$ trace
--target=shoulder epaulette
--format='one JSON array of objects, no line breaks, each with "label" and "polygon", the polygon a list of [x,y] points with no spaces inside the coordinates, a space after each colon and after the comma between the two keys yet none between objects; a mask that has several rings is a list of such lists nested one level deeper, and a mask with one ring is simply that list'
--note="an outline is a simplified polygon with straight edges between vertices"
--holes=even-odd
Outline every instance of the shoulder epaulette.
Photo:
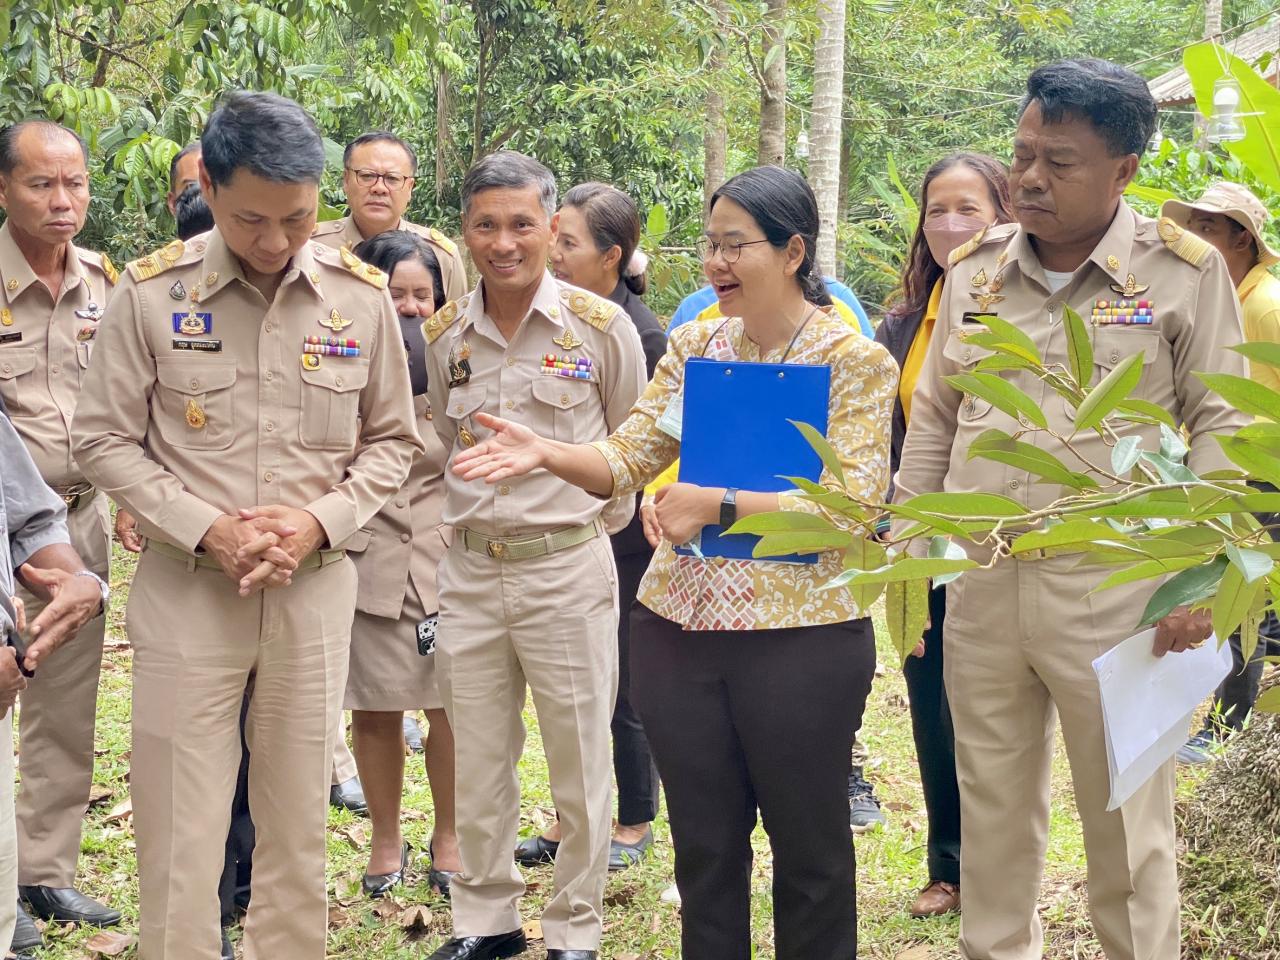
[{"label": "shoulder epaulette", "polygon": [[428,344],[433,343],[450,326],[454,323],[461,314],[460,301],[451,301],[422,323],[423,334]]},{"label": "shoulder epaulette", "polygon": [[443,233],[435,228],[428,229],[428,236],[431,241],[443,249],[452,256],[456,256],[458,252],[457,245]]},{"label": "shoulder epaulette", "polygon": [[970,239],[954,249],[948,257],[948,265],[952,265],[962,260],[970,255],[982,244],[987,232],[987,228],[983,227]]},{"label": "shoulder epaulette", "polygon": [[173,267],[185,252],[185,244],[180,240],[175,240],[164,247],[129,263],[126,268],[132,277],[138,281],[147,280],[164,272]]},{"label": "shoulder epaulette", "polygon": [[343,265],[352,273],[366,282],[380,289],[385,289],[389,278],[379,269],[365,262],[355,255],[345,244],[339,251]]},{"label": "shoulder epaulette", "polygon": [[343,228],[344,224],[345,218],[337,218],[318,222],[313,230],[312,236],[326,236],[332,233],[338,232]]},{"label": "shoulder epaulette", "polygon": [[119,272],[106,254],[95,251],[76,248],[77,253],[82,261],[101,270],[111,285],[115,285],[119,277]]},{"label": "shoulder epaulette", "polygon": [[1197,267],[1204,263],[1210,252],[1214,249],[1208,242],[1184,229],[1168,217],[1159,219],[1157,230],[1158,236],[1175,255]]},{"label": "shoulder epaulette", "polygon": [[114,285],[118,282],[119,276],[119,271],[107,255],[104,252],[101,256],[101,266],[110,284]]},{"label": "shoulder epaulette", "polygon": [[622,311],[610,301],[583,290],[575,288],[561,290],[561,297],[567,304],[572,312],[587,323],[603,332],[607,331],[614,318]]}]

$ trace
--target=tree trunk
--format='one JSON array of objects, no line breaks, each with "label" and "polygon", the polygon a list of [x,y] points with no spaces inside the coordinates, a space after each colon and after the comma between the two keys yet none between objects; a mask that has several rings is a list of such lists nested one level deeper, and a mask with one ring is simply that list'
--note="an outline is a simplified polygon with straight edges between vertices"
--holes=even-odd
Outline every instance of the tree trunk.
[{"label": "tree trunk", "polygon": [[834,276],[837,257],[836,229],[839,199],[844,68],[844,44],[846,0],[819,0],[817,9],[820,26],[814,53],[815,64],[811,126],[810,180],[816,196],[819,216],[819,231],[817,251],[817,268],[823,276]]},{"label": "tree trunk", "polygon": [[[724,79],[725,54],[722,42],[716,40],[707,61],[708,87],[705,102],[704,145],[704,213],[708,210],[712,195],[726,179],[727,132],[724,97],[721,89]],[[715,0],[717,36],[722,38],[727,32],[728,11],[725,0]]]},{"label": "tree trunk", "polygon": [[762,55],[763,53],[758,160],[759,164],[782,164],[785,156],[786,129],[785,116],[787,84],[785,27],[786,0],[766,0],[767,8],[763,24]]}]

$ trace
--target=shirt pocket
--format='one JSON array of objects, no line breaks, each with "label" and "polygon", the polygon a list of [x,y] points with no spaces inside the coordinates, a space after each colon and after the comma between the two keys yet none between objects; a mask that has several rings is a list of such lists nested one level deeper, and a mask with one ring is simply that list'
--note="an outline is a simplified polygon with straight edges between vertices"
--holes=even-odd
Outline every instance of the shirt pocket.
[{"label": "shirt pocket", "polygon": [[33,374],[36,364],[36,348],[23,348],[11,347],[0,349],[0,395],[8,412],[12,415],[19,416],[32,413],[37,401],[34,395],[35,379]]},{"label": "shirt pocket", "polygon": [[[985,328],[974,325],[966,329],[952,330],[943,348],[944,357],[961,367],[963,373],[971,373],[980,361],[992,355],[994,351],[966,342],[962,335],[970,331],[976,332]],[[969,394],[965,394],[957,413],[958,420],[963,423],[975,422],[985,418],[992,408],[992,403]]]},{"label": "shirt pocket", "polygon": [[537,432],[544,433],[547,424],[551,424],[551,438],[561,442],[575,443],[598,438],[591,434],[588,418],[582,404],[595,395],[596,389],[593,383],[552,376],[543,376],[532,382],[532,393],[536,403],[534,410],[536,426],[532,425]]},{"label": "shirt pocket", "polygon": [[446,414],[453,423],[456,433],[460,434],[463,428],[471,429],[467,421],[483,408],[487,395],[487,388],[484,384],[472,383],[449,390],[446,402]]},{"label": "shirt pocket", "polygon": [[154,418],[165,441],[176,447],[198,450],[223,450],[229,448],[235,436],[233,389],[237,376],[234,358],[219,360],[208,359],[201,360],[157,358],[157,387],[153,395]]},{"label": "shirt pocket", "polygon": [[369,372],[368,360],[356,360],[327,362],[313,370],[303,368],[301,372],[300,443],[310,449],[339,450],[354,449],[358,433],[360,392],[367,384]]},{"label": "shirt pocket", "polygon": [[[1092,344],[1094,359],[1094,377],[1090,386],[1095,386],[1124,360],[1138,353],[1142,353],[1143,378],[1131,394],[1135,398],[1142,398],[1144,382],[1149,379],[1148,371],[1159,355],[1162,337],[1158,332],[1149,330],[1118,330],[1104,328],[1097,328]],[[1076,408],[1064,399],[1064,407],[1068,416],[1074,418]]]}]

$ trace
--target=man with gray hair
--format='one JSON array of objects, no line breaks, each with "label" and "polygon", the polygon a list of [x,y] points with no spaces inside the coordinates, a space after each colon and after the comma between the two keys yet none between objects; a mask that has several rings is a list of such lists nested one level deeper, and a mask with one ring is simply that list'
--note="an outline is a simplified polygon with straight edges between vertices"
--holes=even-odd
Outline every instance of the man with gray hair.
[{"label": "man with gray hair", "polygon": [[[435,951],[430,960],[492,960],[525,952],[518,902],[525,888],[513,859],[519,816],[517,766],[525,735],[520,712],[531,687],[563,833],[555,861],[554,888],[541,920],[549,960],[595,960],[602,931],[602,904],[611,836],[610,724],[617,686],[617,578],[603,515],[610,506],[544,471],[496,484],[465,481],[446,471],[444,519],[455,533],[437,576],[440,602],[437,676],[455,738],[458,835],[464,870],[452,883],[454,937]],[[425,321],[432,421],[450,455],[475,444],[482,431],[475,418],[481,412],[513,419],[545,436],[576,443],[602,439],[622,423],[645,385],[645,360],[635,327],[614,303],[554,279],[545,269],[555,233],[556,182],[548,169],[531,157],[504,151],[485,157],[468,172],[462,188],[463,236],[481,278],[476,289]],[[629,498],[611,511],[608,526],[630,519]]]},{"label": "man with gray hair", "polygon": [[333,724],[346,679],[357,575],[343,547],[402,484],[422,447],[415,425],[407,359],[385,276],[353,256],[312,242],[324,155],[319,131],[301,106],[275,94],[234,92],[217,107],[202,134],[201,191],[214,214],[215,229],[131,262],[103,326],[105,346],[88,377],[73,428],[75,453],[86,474],[136,517],[145,542],[129,599],[127,622],[134,653],[132,783],[140,876],[140,960],[219,960],[218,886],[241,750],[240,717],[247,688],[248,795],[257,831],[251,901],[245,925],[244,956],[250,960],[323,960],[326,954],[325,826]]}]

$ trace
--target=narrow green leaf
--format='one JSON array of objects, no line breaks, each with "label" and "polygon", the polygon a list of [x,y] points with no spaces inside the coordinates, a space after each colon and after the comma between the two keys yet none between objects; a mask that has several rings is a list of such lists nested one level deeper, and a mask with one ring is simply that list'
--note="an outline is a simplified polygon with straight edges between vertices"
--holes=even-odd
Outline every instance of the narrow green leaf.
[{"label": "narrow green leaf", "polygon": [[1229,560],[1238,570],[1246,583],[1252,583],[1270,574],[1275,565],[1274,561],[1271,557],[1264,553],[1246,548],[1241,548],[1231,543],[1226,543],[1226,553]]},{"label": "narrow green leaf", "polygon": [[[858,572],[875,569],[887,562],[887,555],[885,547],[877,541],[865,538],[856,538],[846,552],[844,562],[847,572],[851,570]],[[884,584],[847,584],[846,587],[850,592],[861,613],[865,616],[869,616],[874,605],[884,589]]]},{"label": "narrow green leaf", "polygon": [[1112,472],[1118,476],[1122,476],[1132,470],[1139,460],[1142,453],[1141,444],[1141,437],[1130,435],[1121,438],[1116,444],[1112,451]]},{"label": "narrow green leaf", "polygon": [[1026,442],[1014,440],[1000,431],[990,430],[976,438],[967,451],[967,458],[981,457],[1006,464],[1056,483],[1080,490],[1097,487],[1098,483],[1085,474],[1072,471],[1061,461],[1050,453]]},{"label": "narrow green leaf", "polygon": [[965,539],[972,539],[965,527],[953,521],[935,517],[931,515],[904,505],[887,504],[884,509],[895,516],[901,516],[927,526],[930,531],[934,530]]},{"label": "narrow green leaf", "polygon": [[1004,379],[989,373],[972,373],[949,376],[944,379],[954,388],[988,402],[1016,420],[1023,418],[1041,428],[1047,427],[1047,421],[1042,410],[1030,396]]},{"label": "narrow green leaf", "polygon": [[647,216],[646,231],[650,237],[657,239],[664,237],[668,233],[669,227],[667,212],[665,206],[661,204],[654,204],[650,209]]},{"label": "narrow green leaf", "polygon": [[1159,454],[1174,462],[1181,462],[1188,453],[1188,448],[1180,433],[1167,425],[1162,423],[1160,427],[1161,442],[1160,443]]},{"label": "narrow green leaf", "polygon": [[755,534],[760,535],[768,533],[800,531],[827,531],[831,529],[831,523],[820,515],[798,511],[769,511],[742,517],[725,532],[732,534]]},{"label": "narrow green leaf", "polygon": [[1280,459],[1268,452],[1258,444],[1230,436],[1214,435],[1214,439],[1218,442],[1227,458],[1250,476],[1280,486]]},{"label": "narrow green leaf", "polygon": [[1200,373],[1196,372],[1195,376],[1239,410],[1257,416],[1261,416],[1273,421],[1280,421],[1280,393],[1250,379],[1227,374]]},{"label": "narrow green leaf", "polygon": [[1033,340],[1029,335],[1012,323],[994,314],[989,314],[983,317],[982,324],[995,336],[1004,343],[1015,345],[1030,358],[1043,365],[1043,361]]},{"label": "narrow green leaf", "polygon": [[846,483],[842,466],[838,456],[825,437],[811,425],[793,420],[788,421],[799,430],[812,447],[818,454],[825,468],[838,482],[841,488],[846,488]]},{"label": "narrow green leaf", "polygon": [[1251,361],[1274,367],[1280,368],[1280,343],[1272,341],[1263,341],[1248,341],[1229,348],[1243,355]]},{"label": "narrow green leaf", "polygon": [[1087,327],[1078,313],[1068,306],[1064,305],[1063,314],[1063,325],[1066,336],[1069,365],[1074,381],[1082,388],[1086,388],[1092,383],[1094,368],[1093,350]]},{"label": "narrow green leaf", "polygon": [[1280,685],[1274,685],[1260,694],[1255,702],[1254,707],[1256,711],[1267,713],[1280,713]]},{"label": "narrow green leaf", "polygon": [[941,514],[951,517],[982,516],[1016,517],[1027,513],[1027,509],[1015,500],[997,494],[979,493],[930,493],[914,496],[904,505],[924,515],[927,520],[929,514]]},{"label": "narrow green leaf", "polygon": [[1144,452],[1140,455],[1142,460],[1154,466],[1162,481],[1166,483],[1194,483],[1200,480],[1189,468],[1180,463],[1174,462],[1159,454]]},{"label": "narrow green leaf", "polygon": [[1089,519],[1073,519],[1042,530],[1034,530],[1023,534],[1014,539],[1010,545],[1010,552],[1015,555],[1039,549],[1056,548],[1063,548],[1104,541],[1114,544],[1119,543],[1132,543],[1131,539],[1115,532],[1105,525]]},{"label": "narrow green leaf", "polygon": [[[945,559],[960,560],[967,559],[967,553],[964,548],[945,537],[936,536],[931,539],[928,553],[929,559]],[[957,579],[962,575],[962,570],[950,573],[936,574],[932,578],[934,586],[942,586]]]},{"label": "narrow green leaf", "polygon": [[1133,390],[1141,379],[1143,355],[1141,351],[1122,360],[1091,390],[1077,409],[1074,424],[1076,431],[1091,429],[1098,426]]},{"label": "narrow green leaf", "polygon": [[1033,344],[1029,349],[1020,343],[1010,342],[998,335],[990,332],[975,332],[964,337],[964,343],[996,351],[1019,361],[1015,366],[1022,368],[1037,366],[1041,366],[1043,362]]},{"label": "narrow green leaf", "polygon": [[897,562],[888,564],[873,570],[860,572],[849,578],[848,583],[855,584],[890,583],[961,572],[980,566],[976,562],[967,558],[959,559],[940,558],[936,559],[906,557]]},{"label": "narrow green leaf", "polygon": [[1203,600],[1213,594],[1228,567],[1228,560],[1224,557],[1218,557],[1208,563],[1182,571],[1163,584],[1154,592],[1142,616],[1141,626],[1151,625],[1169,614],[1175,607],[1192,604]]},{"label": "narrow green leaf", "polygon": [[1090,592],[1095,593],[1132,582],[1163,576],[1203,564],[1203,556],[1191,556],[1166,559],[1147,560],[1119,570],[1112,574]]},{"label": "narrow green leaf", "polygon": [[904,663],[922,637],[928,617],[928,585],[926,580],[916,580],[889,582],[885,592],[885,613],[889,634],[895,650],[900,658],[900,664]]},{"label": "narrow green leaf", "polygon": [[753,548],[753,557],[760,558],[798,554],[810,554],[829,550],[846,548],[853,540],[852,535],[846,532],[832,529],[825,531],[795,531],[771,533],[763,535]]},{"label": "narrow green leaf", "polygon": [[1261,582],[1248,583],[1236,565],[1231,565],[1224,572],[1212,605],[1212,618],[1214,631],[1219,638],[1229,637],[1240,625],[1258,595],[1265,588]]},{"label": "narrow green leaf", "polygon": [[1163,423],[1173,427],[1176,423],[1171,413],[1155,403],[1139,398],[1128,398],[1117,405],[1118,416],[1128,420],[1131,416],[1141,422],[1149,422]]}]

